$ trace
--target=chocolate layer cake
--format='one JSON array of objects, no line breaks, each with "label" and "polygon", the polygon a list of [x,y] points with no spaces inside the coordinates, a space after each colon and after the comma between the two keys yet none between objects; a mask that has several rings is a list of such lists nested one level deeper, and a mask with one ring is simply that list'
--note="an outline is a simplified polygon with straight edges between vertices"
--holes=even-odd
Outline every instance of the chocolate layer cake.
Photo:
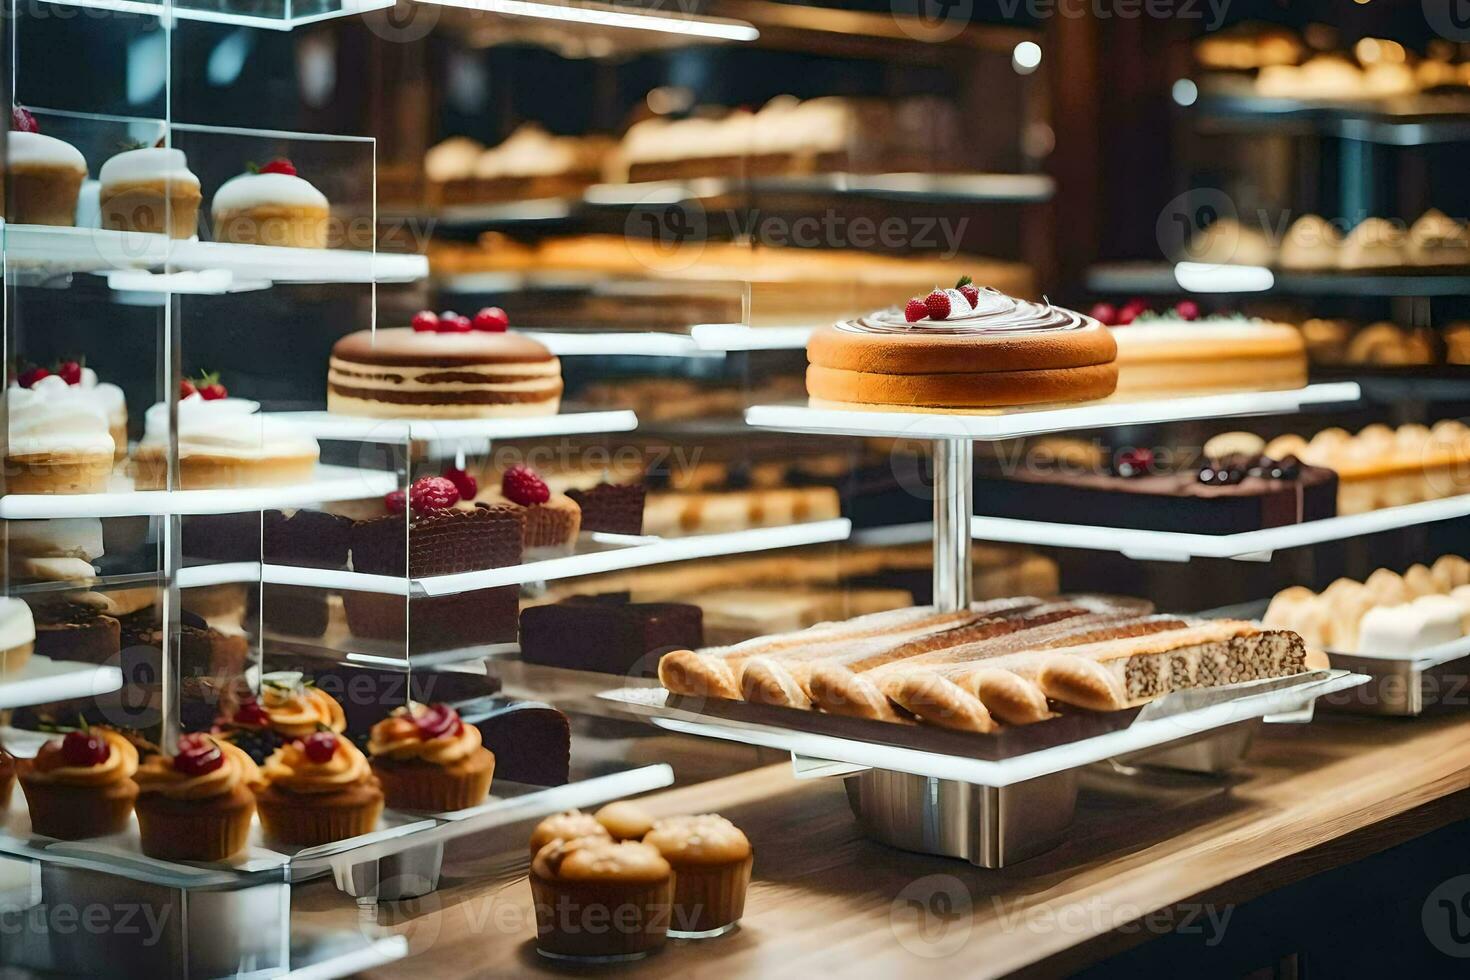
[{"label": "chocolate layer cake", "polygon": [[[473,508],[436,510],[418,516],[390,515],[353,524],[350,535],[352,566],[356,572],[420,578],[515,565],[521,561],[525,520],[521,507],[477,503]],[[406,642],[415,650],[442,649],[515,640],[519,587],[505,586],[444,596],[414,598],[405,610],[406,597],[355,591],[342,593],[350,631],[358,637]]]},{"label": "chocolate layer cake", "polygon": [[120,629],[118,620],[110,616],[98,614],[95,610],[81,606],[59,605],[34,608],[36,637],[35,636],[34,653],[51,659],[99,664],[115,663],[120,649]]},{"label": "chocolate layer cake", "polygon": [[635,535],[642,534],[646,487],[636,484],[615,484],[603,483],[586,490],[570,489],[566,495],[581,508],[581,529],[588,531]]},{"label": "chocolate layer cake", "polygon": [[974,482],[974,513],[985,516],[1185,533],[1227,534],[1335,517],[1338,477],[1332,470],[1300,464],[1282,470],[1247,466],[1241,471],[1207,464],[1199,470],[1126,476],[1107,473],[1023,469],[1005,476],[978,474]]},{"label": "chocolate layer cake", "polygon": [[495,779],[541,786],[563,785],[569,781],[570,757],[570,730],[567,716],[551,706],[537,702],[516,701],[501,695],[455,705],[463,720],[479,728],[483,743],[496,757]]},{"label": "chocolate layer cake", "polygon": [[656,676],[658,655],[672,649],[696,649],[703,644],[702,613],[698,606],[676,603],[631,603],[626,594],[577,596],[556,604],[528,608],[521,614],[521,657],[530,663],[624,675]]}]

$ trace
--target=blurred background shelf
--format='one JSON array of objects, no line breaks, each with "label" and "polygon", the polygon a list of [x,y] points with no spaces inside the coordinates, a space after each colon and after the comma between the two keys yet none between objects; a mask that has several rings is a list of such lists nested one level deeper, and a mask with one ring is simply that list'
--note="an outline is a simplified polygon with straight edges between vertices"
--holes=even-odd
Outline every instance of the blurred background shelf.
[{"label": "blurred background shelf", "polygon": [[18,672],[0,673],[0,710],[17,708],[74,698],[81,698],[115,692],[122,687],[122,673],[117,667],[55,660],[34,654]]},{"label": "blurred background shelf", "polygon": [[1470,271],[1444,272],[1412,269],[1391,273],[1322,272],[1318,273],[1280,271],[1256,266],[1134,261],[1096,264],[1087,271],[1087,289],[1101,294],[1152,294],[1175,295],[1187,292],[1207,294],[1272,293],[1310,297],[1452,297],[1470,294]]},{"label": "blurred background shelf", "polygon": [[211,23],[287,31],[297,27],[393,6],[393,0],[224,0],[218,3],[207,0],[179,0],[167,4],[142,0],[47,0],[54,3],[102,11],[159,16],[170,15],[182,19]]}]

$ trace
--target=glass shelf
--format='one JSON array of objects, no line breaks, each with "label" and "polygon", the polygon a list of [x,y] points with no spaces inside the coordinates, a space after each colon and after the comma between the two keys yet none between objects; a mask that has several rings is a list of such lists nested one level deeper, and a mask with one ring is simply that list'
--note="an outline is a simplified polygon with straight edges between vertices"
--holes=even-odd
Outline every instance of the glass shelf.
[{"label": "glass shelf", "polygon": [[319,464],[313,481],[286,486],[182,490],[134,490],[120,486],[100,494],[10,494],[0,497],[0,519],[25,519],[223,514],[262,510],[295,508],[333,501],[378,498],[399,487],[397,476],[391,472]]},{"label": "glass shelf", "polygon": [[1229,559],[1268,562],[1275,551],[1352,538],[1470,515],[1470,493],[1456,496],[1284,526],[1221,535],[1155,531],[977,516],[971,522],[972,538],[988,541],[1115,552],[1137,560],[1186,562],[1193,558]]},{"label": "glass shelf", "polygon": [[160,3],[143,0],[48,0],[58,4],[92,9],[158,16],[170,15],[182,19],[278,30],[287,30],[321,21],[392,7],[395,0],[222,0],[184,0],[180,2]]},{"label": "glass shelf", "polygon": [[979,735],[920,725],[906,725],[829,715],[819,712],[730,701],[676,698],[661,688],[634,687],[605,692],[598,696],[665,730],[787,751],[804,757],[993,787],[1003,787],[1176,741],[1244,721],[1299,711],[1313,704],[1316,698],[1361,685],[1368,677],[1339,670],[1314,670],[1288,678],[1171,694],[1140,708],[1102,714],[1079,712],[1038,724],[1007,729],[992,735]]},{"label": "glass shelf", "polygon": [[392,419],[360,417],[329,413],[324,411],[265,413],[270,417],[286,421],[302,429],[317,439],[375,443],[413,441],[439,441],[461,439],[489,439],[494,440],[632,431],[638,427],[638,418],[632,410],[570,412],[547,416],[523,418],[434,419]]},{"label": "glass shelf", "polygon": [[[1226,86],[1226,91],[1205,91],[1189,109],[1191,116],[1209,130],[1227,132],[1272,132],[1305,133],[1396,146],[1417,146],[1447,142],[1470,141],[1470,102],[1461,96],[1416,94],[1375,101],[1334,103],[1263,96]],[[1206,81],[1200,88],[1214,88]]]},{"label": "glass shelf", "polygon": [[55,661],[40,655],[33,655],[18,672],[0,674],[0,710],[10,709],[71,699],[114,693],[122,687],[122,673],[118,667],[65,661]]},{"label": "glass shelf", "polygon": [[1272,293],[1306,296],[1423,297],[1452,296],[1470,294],[1470,270],[1442,270],[1409,268],[1396,272],[1294,272],[1247,265],[1155,262],[1125,262],[1094,265],[1087,273],[1087,289],[1098,294],[1159,294],[1172,295],[1189,292],[1203,294]]},{"label": "glass shelf", "polygon": [[930,414],[900,411],[860,411],[792,405],[754,406],[746,411],[746,423],[757,428],[803,433],[938,440],[964,439],[988,441],[1065,431],[1129,425],[1295,412],[1306,406],[1358,401],[1361,392],[1355,382],[1338,382],[1282,391],[1244,392],[1145,401],[1107,400],[1062,407],[1004,409],[987,414]]}]

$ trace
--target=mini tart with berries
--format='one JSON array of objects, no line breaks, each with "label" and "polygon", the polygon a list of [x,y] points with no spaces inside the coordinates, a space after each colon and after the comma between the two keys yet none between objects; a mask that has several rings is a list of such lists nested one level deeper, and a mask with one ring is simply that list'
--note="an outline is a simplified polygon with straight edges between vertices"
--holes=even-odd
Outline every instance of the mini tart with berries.
[{"label": "mini tart with berries", "polygon": [[261,771],[247,754],[226,740],[202,733],[181,737],[175,756],[154,755],[140,765],[134,778],[140,790],[136,806],[143,853],[164,860],[197,861],[222,861],[245,848],[255,809],[254,787],[262,783]]},{"label": "mini tart with berries", "polygon": [[218,242],[310,248],[325,248],[327,243],[330,206],[325,195],[299,175],[289,160],[277,159],[256,171],[239,175],[225,182],[214,195],[211,208],[214,237]]},{"label": "mini tart with berries", "polygon": [[413,327],[357,331],[342,338],[333,347],[328,370],[328,411],[346,415],[386,418],[429,418],[433,419],[544,416],[558,413],[563,387],[560,362],[546,347],[526,336],[505,330],[504,312],[489,307],[472,318],[453,313],[435,314],[426,310],[415,316]]},{"label": "mini tart with berries", "polygon": [[83,154],[73,146],[57,138],[41,134],[34,118],[25,110],[18,107],[12,110],[11,131],[7,134],[4,179],[8,184],[0,204],[5,208],[5,218],[11,222],[56,226],[74,226],[80,187],[89,173]]},{"label": "mini tart with berries", "polygon": [[139,767],[138,749],[121,734],[104,729],[76,730],[44,744],[34,759],[19,764],[19,779],[29,807],[32,830],[41,835],[67,840],[90,838],[121,832],[128,824],[139,790],[133,778]]},{"label": "mini tart with berries", "polygon": [[384,805],[384,793],[365,756],[346,738],[327,730],[284,744],[266,762],[261,771],[267,784],[256,795],[258,813],[267,838],[279,843],[296,846],[316,846],[366,834],[376,826]]},{"label": "mini tart with berries", "polygon": [[[312,479],[321,450],[316,440],[295,425],[260,413],[259,402],[231,397],[216,380],[179,399],[177,435],[180,489],[197,489],[285,485]],[[133,456],[134,477],[140,489],[164,489],[168,477],[169,415],[167,403],[158,403],[147,409],[144,435]]]},{"label": "mini tart with berries", "polygon": [[346,728],[345,712],[335,698],[322,689],[306,683],[300,673],[288,671],[267,673],[262,679],[260,695],[256,701],[243,704],[233,717],[236,725],[268,728],[286,739],[302,738],[322,729],[341,734]]},{"label": "mini tart with berries", "polygon": [[382,785],[388,805],[396,809],[435,812],[457,811],[484,802],[491,786],[496,757],[482,745],[480,729],[464,723],[455,709],[443,704],[424,705],[415,703],[397,710],[372,727],[367,748],[373,771]]},{"label": "mini tart with berries", "polygon": [[990,288],[978,289],[963,279],[959,286],[910,300],[907,308],[881,311],[816,330],[808,344],[807,388],[812,405],[872,411],[987,412],[1015,406],[1072,402],[1103,398],[1112,394],[1117,383],[1116,344],[1108,330],[1092,318],[1054,306],[1012,298]]},{"label": "mini tart with berries", "polygon": [[5,397],[8,422],[4,487],[8,493],[96,493],[105,490],[113,470],[115,445],[106,413],[95,397],[80,387],[69,385],[60,377],[38,368],[20,376],[17,384],[6,389]]},{"label": "mini tart with berries", "polygon": [[518,508],[525,516],[524,545],[526,549],[569,549],[581,531],[582,513],[580,505],[566,494],[552,491],[542,477],[529,466],[518,464],[507,469],[502,475],[498,495],[493,490],[486,493],[486,498],[493,503]]},{"label": "mini tart with berries", "polygon": [[197,238],[199,208],[202,198],[199,179],[189,168],[184,151],[163,147],[144,147],[122,152],[108,159],[99,170],[99,200],[102,227],[109,229],[167,235],[176,239]]}]

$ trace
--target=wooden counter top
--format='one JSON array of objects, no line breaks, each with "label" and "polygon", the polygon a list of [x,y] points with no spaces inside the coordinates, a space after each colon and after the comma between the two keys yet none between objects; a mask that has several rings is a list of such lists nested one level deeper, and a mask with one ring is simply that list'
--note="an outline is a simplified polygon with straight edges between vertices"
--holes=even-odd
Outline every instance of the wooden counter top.
[{"label": "wooden counter top", "polygon": [[[1227,791],[1204,777],[1171,777],[1164,788],[1149,779],[1104,777],[1106,792],[1086,782],[1073,839],[1055,851],[1005,870],[988,872],[957,861],[907,854],[861,838],[838,780],[797,781],[785,764],[650,796],[644,802],[652,813],[720,811],[744,829],[756,848],[755,876],[741,930],[706,943],[674,943],[648,960],[613,971],[642,977],[822,975],[838,962],[874,975],[921,969],[971,976],[1066,972],[1103,959],[1174,925],[1214,928],[1208,915],[1321,871],[1339,867],[1470,815],[1470,715],[1403,720],[1325,718],[1309,726],[1268,726]],[[373,976],[481,977],[531,973],[568,973],[535,955],[529,889],[522,876],[526,856],[497,839],[494,854],[456,854],[440,891],[418,902],[379,908],[379,922],[409,936],[412,957]],[[324,923],[352,914],[329,886],[312,886],[297,897],[298,916]]]}]

